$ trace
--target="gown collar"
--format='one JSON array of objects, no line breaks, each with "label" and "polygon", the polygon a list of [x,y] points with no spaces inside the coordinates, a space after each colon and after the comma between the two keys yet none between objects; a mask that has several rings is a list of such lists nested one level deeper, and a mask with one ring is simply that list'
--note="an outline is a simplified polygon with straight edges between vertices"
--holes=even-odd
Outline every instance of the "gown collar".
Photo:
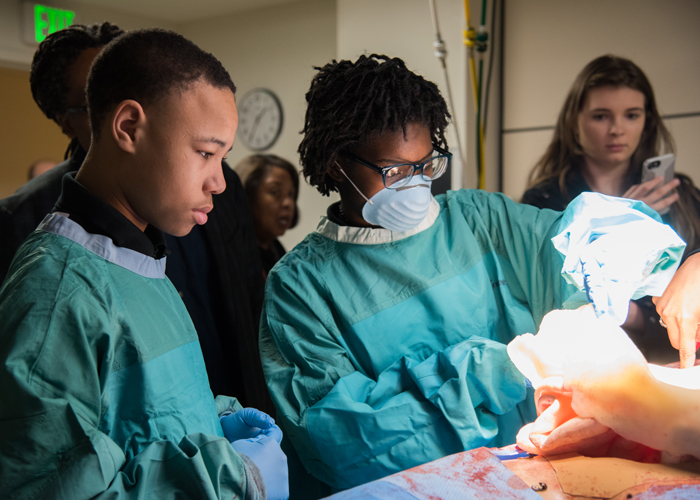
[{"label": "gown collar", "polygon": [[316,232],[330,239],[338,242],[367,245],[375,245],[399,241],[429,229],[436,221],[440,212],[440,205],[432,195],[428,213],[422,222],[416,227],[410,230],[402,232],[396,232],[382,228],[357,227],[349,226],[342,226],[330,220],[327,216],[323,216],[319,224],[316,229]]}]

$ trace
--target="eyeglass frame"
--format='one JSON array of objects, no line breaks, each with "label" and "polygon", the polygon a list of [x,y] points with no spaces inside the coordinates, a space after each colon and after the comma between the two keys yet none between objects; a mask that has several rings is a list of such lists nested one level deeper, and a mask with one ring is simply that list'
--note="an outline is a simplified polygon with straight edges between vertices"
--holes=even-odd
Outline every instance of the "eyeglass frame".
[{"label": "eyeglass frame", "polygon": [[420,169],[421,175],[423,175],[423,169],[426,164],[438,158],[447,157],[447,165],[444,172],[437,177],[430,178],[431,181],[441,177],[446,172],[450,165],[453,154],[450,152],[438,146],[433,145],[433,151],[438,151],[439,155],[431,157],[421,162],[415,163],[408,162],[390,165],[385,167],[381,167],[346,150],[341,150],[339,154],[368,168],[382,174],[383,185],[388,189],[399,189],[403,186],[393,187],[387,186],[386,181],[386,175],[388,171],[394,168],[405,165],[410,165],[414,168],[408,181],[414,177],[416,170]]},{"label": "eyeglass frame", "polygon": [[79,113],[83,112],[88,113],[88,108],[86,104],[85,106],[79,107],[70,107],[65,109],[64,113],[67,114]]}]

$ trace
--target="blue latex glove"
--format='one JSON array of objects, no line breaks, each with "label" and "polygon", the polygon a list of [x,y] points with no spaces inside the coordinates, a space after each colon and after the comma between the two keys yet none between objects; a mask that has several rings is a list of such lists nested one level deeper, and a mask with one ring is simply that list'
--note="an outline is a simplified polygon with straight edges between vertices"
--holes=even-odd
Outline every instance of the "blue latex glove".
[{"label": "blue latex glove", "polygon": [[281,442],[281,431],[275,424],[274,419],[265,413],[253,408],[245,408],[235,413],[226,415],[220,418],[220,420],[224,435],[229,442],[256,437],[265,431],[274,427],[279,431],[279,438],[278,442]]},{"label": "blue latex glove", "polygon": [[274,431],[270,429],[257,437],[234,441],[232,445],[236,452],[247,455],[261,471],[267,492],[267,498],[271,500],[285,500],[289,498],[289,489],[287,459],[281,449],[278,440],[266,434]]}]

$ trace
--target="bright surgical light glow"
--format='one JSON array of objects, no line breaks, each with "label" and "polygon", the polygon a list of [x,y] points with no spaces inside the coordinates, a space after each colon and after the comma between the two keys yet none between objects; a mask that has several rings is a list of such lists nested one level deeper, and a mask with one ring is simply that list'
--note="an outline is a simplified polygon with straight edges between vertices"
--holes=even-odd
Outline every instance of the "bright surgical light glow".
[{"label": "bright surgical light glow", "polygon": [[67,10],[50,7],[38,4],[34,5],[34,25],[35,39],[37,43],[41,43],[48,35],[72,25],[75,16],[75,12]]}]

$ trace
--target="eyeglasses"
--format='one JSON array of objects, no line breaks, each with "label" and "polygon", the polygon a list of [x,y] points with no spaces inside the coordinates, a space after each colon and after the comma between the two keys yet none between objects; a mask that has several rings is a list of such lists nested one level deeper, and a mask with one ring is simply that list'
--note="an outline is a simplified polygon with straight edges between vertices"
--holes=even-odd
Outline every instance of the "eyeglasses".
[{"label": "eyeglasses", "polygon": [[396,164],[384,167],[381,167],[358,156],[348,151],[341,151],[340,154],[346,158],[361,164],[377,172],[382,174],[384,186],[389,189],[398,189],[408,184],[418,170],[425,181],[431,181],[438,178],[444,174],[451,161],[452,155],[453,154],[434,145],[433,157],[419,163],[412,163]]},{"label": "eyeglasses", "polygon": [[67,114],[80,113],[84,112],[87,113],[88,109],[86,104],[86,106],[78,107],[71,107],[66,109],[65,112]]}]

